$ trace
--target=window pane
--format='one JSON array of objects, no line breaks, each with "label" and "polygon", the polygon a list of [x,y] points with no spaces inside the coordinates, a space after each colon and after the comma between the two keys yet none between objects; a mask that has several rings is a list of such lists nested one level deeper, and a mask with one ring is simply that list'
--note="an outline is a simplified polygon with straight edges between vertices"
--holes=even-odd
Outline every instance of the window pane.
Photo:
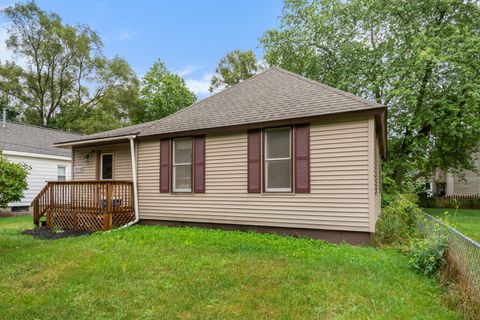
[{"label": "window pane", "polygon": [[267,169],[266,167],[267,181],[267,190],[274,189],[291,189],[291,160],[276,160],[274,161],[266,161]]},{"label": "window pane", "polygon": [[268,159],[277,158],[290,158],[290,128],[278,130],[272,130],[266,131],[267,157]]},{"label": "window pane", "polygon": [[180,139],[178,140],[174,140],[174,150],[175,154],[174,157],[175,164],[180,163],[191,163],[192,151],[192,140],[190,139]]},{"label": "window pane", "polygon": [[174,191],[178,190],[182,190],[184,191],[186,190],[191,191],[191,165],[177,165],[175,166],[174,167]]},{"label": "window pane", "polygon": [[65,176],[66,174],[66,168],[62,166],[59,166],[58,169],[58,176]]},{"label": "window pane", "polygon": [[106,155],[102,155],[102,179],[112,179],[113,167],[113,155],[109,154],[104,154]]}]

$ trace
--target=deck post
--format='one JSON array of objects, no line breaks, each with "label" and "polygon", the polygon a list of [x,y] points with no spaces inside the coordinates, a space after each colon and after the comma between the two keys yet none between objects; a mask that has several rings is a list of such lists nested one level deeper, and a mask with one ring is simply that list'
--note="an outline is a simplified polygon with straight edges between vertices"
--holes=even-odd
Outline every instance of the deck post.
[{"label": "deck post", "polygon": [[107,187],[106,202],[106,210],[103,216],[103,230],[106,231],[111,229],[112,223],[112,204],[113,184],[109,182],[106,187]]},{"label": "deck post", "polygon": [[55,192],[55,186],[51,185],[49,181],[48,186],[49,184],[49,199],[48,208],[46,212],[46,221],[47,227],[51,227],[51,209],[54,205],[55,201],[55,195],[54,190]]}]

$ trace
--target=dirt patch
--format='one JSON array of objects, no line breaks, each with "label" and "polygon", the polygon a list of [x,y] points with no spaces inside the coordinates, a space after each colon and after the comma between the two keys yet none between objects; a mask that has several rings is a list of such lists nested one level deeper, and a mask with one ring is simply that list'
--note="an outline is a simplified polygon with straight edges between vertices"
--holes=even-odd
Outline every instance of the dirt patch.
[{"label": "dirt patch", "polygon": [[86,235],[93,233],[90,231],[74,230],[62,230],[54,229],[42,226],[43,227],[37,227],[33,229],[23,231],[21,234],[30,235],[36,238],[44,239],[48,240],[52,240],[70,237],[76,237]]}]

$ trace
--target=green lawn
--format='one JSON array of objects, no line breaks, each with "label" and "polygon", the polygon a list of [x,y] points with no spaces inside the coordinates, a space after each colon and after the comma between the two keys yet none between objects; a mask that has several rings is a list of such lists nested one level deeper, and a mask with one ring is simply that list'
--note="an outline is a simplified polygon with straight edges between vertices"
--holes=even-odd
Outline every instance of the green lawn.
[{"label": "green lawn", "polygon": [[423,210],[428,213],[438,218],[442,219],[446,216],[444,214],[447,210],[448,214],[448,218],[452,226],[467,236],[479,242],[480,242],[480,209],[452,209],[430,208],[424,208]]},{"label": "green lawn", "polygon": [[329,244],[319,241],[249,233],[215,231],[190,228],[173,228],[140,226],[87,236],[50,241],[37,240],[19,233],[31,224],[30,217],[0,218],[0,319],[173,319],[453,319],[459,319],[460,315],[447,306],[436,280],[415,273],[408,267],[408,258],[395,250]]}]

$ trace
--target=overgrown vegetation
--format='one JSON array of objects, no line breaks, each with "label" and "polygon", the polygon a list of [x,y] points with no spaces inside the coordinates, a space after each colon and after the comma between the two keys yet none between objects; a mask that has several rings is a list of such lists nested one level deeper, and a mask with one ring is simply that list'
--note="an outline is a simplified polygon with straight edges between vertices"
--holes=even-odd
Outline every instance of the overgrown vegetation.
[{"label": "overgrown vegetation", "polygon": [[393,200],[389,200],[390,203],[382,209],[382,213],[377,222],[377,228],[375,236],[375,239],[377,243],[385,245],[403,245],[408,244],[409,240],[417,233],[417,221],[420,214],[420,210],[413,200],[413,196],[409,194],[397,194]]},{"label": "overgrown vegetation", "polygon": [[0,208],[4,208],[11,202],[20,201],[23,196],[24,192],[28,186],[27,179],[30,168],[26,164],[21,164],[13,163],[7,160],[0,151]]},{"label": "overgrown vegetation", "polygon": [[447,248],[447,230],[442,230],[445,228],[438,227],[433,236],[416,237],[411,239],[409,252],[410,262],[414,269],[429,276],[438,276],[440,272],[446,267],[445,253]]},{"label": "overgrown vegetation", "polygon": [[173,228],[140,226],[82,237],[56,240],[40,240],[21,234],[22,230],[31,225],[31,217],[0,219],[0,318],[7,319],[220,319],[460,319],[461,315],[445,303],[438,282],[412,271],[405,256],[395,250],[332,244],[320,241],[254,233],[231,232],[188,228]]},{"label": "overgrown vegetation", "polygon": [[410,267],[417,272],[431,277],[442,283],[450,304],[460,310],[466,319],[477,319],[480,314],[480,297],[478,289],[469,276],[471,272],[477,272],[472,269],[472,263],[466,260],[475,258],[462,251],[458,252],[454,250],[463,250],[459,247],[449,248],[449,231],[446,226],[451,225],[451,221],[458,222],[458,209],[451,215],[438,209],[427,209],[427,211],[434,214],[443,221],[443,225],[433,223],[421,214],[421,210],[416,203],[417,198],[413,195],[416,189],[413,184],[407,184],[401,188],[387,178],[382,202],[385,206],[377,223],[377,232],[375,236],[375,242],[381,246],[392,246],[406,252],[409,260]]}]

